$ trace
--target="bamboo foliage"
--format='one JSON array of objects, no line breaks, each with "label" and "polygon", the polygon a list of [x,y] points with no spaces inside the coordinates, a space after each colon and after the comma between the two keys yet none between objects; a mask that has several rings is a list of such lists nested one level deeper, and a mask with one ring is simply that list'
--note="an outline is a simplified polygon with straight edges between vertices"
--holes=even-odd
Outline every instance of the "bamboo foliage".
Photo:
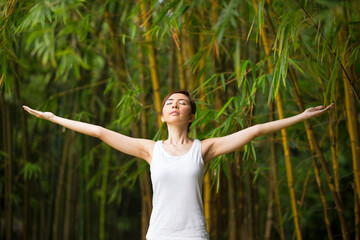
[{"label": "bamboo foliage", "polygon": [[[241,150],[215,159],[206,167],[207,171],[204,181],[204,210],[211,239],[286,239],[294,232],[298,239],[337,239],[359,239],[359,211],[359,92],[359,35],[360,3],[356,1],[297,1],[263,0],[190,1],[186,0],[152,1],[87,1],[81,0],[59,1],[25,1],[8,0],[0,2],[0,108],[2,136],[0,143],[0,237],[6,239],[145,239],[151,208],[151,188],[149,178],[149,167],[142,161],[111,150],[96,139],[70,132],[48,122],[35,119],[20,111],[23,104],[62,116],[100,125],[130,136],[157,139],[165,137],[166,130],[160,119],[162,98],[170,89],[185,88],[192,92],[197,102],[197,115],[190,132],[190,137],[202,139],[230,134],[247,126],[267,121],[274,111],[270,106],[276,104],[279,118],[292,115],[308,107],[335,102],[335,107],[331,113],[292,127],[274,136],[257,138]],[[309,174],[309,168],[314,170],[314,174]]]},{"label": "bamboo foliage", "polygon": [[[282,129],[281,132],[286,166],[286,171],[288,183],[291,205],[292,212],[294,219],[295,230],[297,239],[302,239],[300,227],[299,216],[296,202],[297,202],[295,194],[294,185],[294,181],[291,161],[290,156],[290,151],[288,143],[288,139],[286,129]],[[260,25],[262,41],[263,42],[266,55],[270,55],[270,46],[266,31]],[[275,94],[275,99],[278,111],[279,119],[285,118],[282,101],[280,93]],[[274,75],[278,68],[276,67],[275,71],[271,62],[269,62],[268,67],[270,73],[274,71]],[[255,1],[253,1],[255,11],[257,9],[258,9]],[[275,75],[273,82],[280,80],[275,80]],[[278,92],[277,88],[274,92]],[[257,12],[258,15],[262,13]]]}]

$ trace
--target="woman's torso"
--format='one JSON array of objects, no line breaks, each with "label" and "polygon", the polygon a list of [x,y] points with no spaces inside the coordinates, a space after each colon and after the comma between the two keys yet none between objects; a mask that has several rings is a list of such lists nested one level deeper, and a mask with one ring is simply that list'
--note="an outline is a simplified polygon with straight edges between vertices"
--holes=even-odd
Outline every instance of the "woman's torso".
[{"label": "woman's torso", "polygon": [[147,240],[174,239],[178,240],[182,239],[203,240],[208,239],[208,234],[206,230],[206,223],[203,212],[202,193],[202,189],[204,173],[204,164],[201,153],[201,144],[199,140],[194,140],[193,144],[188,152],[180,156],[175,156],[171,155],[165,151],[162,140],[155,144],[150,167],[153,190],[153,207],[147,236]]}]

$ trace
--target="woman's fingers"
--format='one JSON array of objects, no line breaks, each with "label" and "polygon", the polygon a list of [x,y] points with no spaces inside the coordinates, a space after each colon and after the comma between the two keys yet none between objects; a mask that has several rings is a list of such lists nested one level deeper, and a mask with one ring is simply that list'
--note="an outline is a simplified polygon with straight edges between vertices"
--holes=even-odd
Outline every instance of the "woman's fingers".
[{"label": "woman's fingers", "polygon": [[23,109],[29,113],[32,114],[32,109],[26,106],[23,106]]},{"label": "woman's fingers", "polygon": [[334,103],[333,103],[329,105],[328,105],[325,109],[322,105],[321,108],[318,109],[322,112],[320,113],[322,113],[327,111],[331,109],[334,105]]},{"label": "woman's fingers", "polygon": [[308,112],[311,115],[308,117],[312,117],[320,115],[331,109],[334,105],[334,103],[333,103],[328,106],[324,108],[325,107],[321,105],[316,107],[310,108],[309,107]]},{"label": "woman's fingers", "polygon": [[40,118],[48,120],[52,120],[51,119],[54,115],[53,113],[49,112],[43,112],[32,109],[30,107],[24,106],[23,105],[23,109],[32,115],[37,117]]},{"label": "woman's fingers", "polygon": [[31,107],[23,106],[24,110],[25,110],[29,113],[33,115],[39,117],[37,116],[41,115],[42,112],[37,111],[30,108]]},{"label": "woman's fingers", "polygon": [[320,106],[315,107],[315,110],[322,110],[324,108],[321,104]]},{"label": "woman's fingers", "polygon": [[335,104],[333,103],[331,104],[324,109],[327,110],[328,110],[334,107]]}]

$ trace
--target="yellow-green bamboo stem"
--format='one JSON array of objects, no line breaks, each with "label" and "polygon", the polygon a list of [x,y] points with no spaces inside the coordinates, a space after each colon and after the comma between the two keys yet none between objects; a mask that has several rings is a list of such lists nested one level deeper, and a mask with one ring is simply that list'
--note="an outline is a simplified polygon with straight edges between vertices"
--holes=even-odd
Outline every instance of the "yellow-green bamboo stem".
[{"label": "yellow-green bamboo stem", "polygon": [[[204,213],[207,224],[207,230],[210,234],[211,226],[211,184],[210,171],[207,171],[204,178],[203,195],[204,209]],[[205,102],[205,95],[204,88],[200,88],[200,100],[201,102]],[[202,56],[199,64],[200,72],[205,66],[205,56]],[[205,74],[203,70],[202,73],[199,77],[199,81],[200,87],[204,82]],[[201,45],[202,45],[203,37],[204,36],[200,35],[199,40]],[[203,103],[200,107],[200,109],[204,109]]]},{"label": "yellow-green bamboo stem", "polygon": [[102,179],[100,202],[99,231],[99,240],[104,240],[105,238],[106,215],[106,206],[107,198],[108,180],[108,176],[110,163],[111,155],[111,148],[107,147],[106,153],[105,157],[102,162],[103,162]]},{"label": "yellow-green bamboo stem", "polygon": [[[300,227],[298,211],[297,212],[296,198],[294,189],[294,185],[292,167],[290,155],[290,150],[288,144],[288,140],[287,136],[286,129],[282,129],[281,132],[283,146],[285,161],[286,169],[288,184],[289,191],[291,203],[291,207],[294,219],[294,222],[297,239],[300,240],[302,239]],[[265,31],[261,25],[261,35],[264,48],[266,55],[269,56],[270,54],[270,44]],[[277,105],[279,120],[284,118],[281,96],[279,92],[276,97],[276,105]],[[268,70],[271,74],[273,67],[269,58],[268,65]],[[254,8],[257,15],[257,5],[256,0],[252,0]]]},{"label": "yellow-green bamboo stem", "polygon": [[314,163],[314,172],[319,191],[322,204],[323,208],[325,223],[328,235],[328,239],[331,240],[333,239],[333,235],[332,235],[330,218],[329,217],[327,204],[326,199],[322,186],[322,184],[320,176],[319,167],[317,162],[314,157],[313,165]]},{"label": "yellow-green bamboo stem", "polygon": [[[293,215],[296,234],[298,240],[301,240],[302,238],[300,227],[299,216],[297,209],[295,192],[294,188],[294,184],[292,168],[291,160],[290,155],[290,150],[288,145],[288,141],[286,129],[282,129],[281,131],[284,153],[286,169],[288,184],[289,191],[290,195],[291,205]],[[284,118],[284,114],[283,110],[282,101],[280,97],[280,93],[276,97],[276,103],[278,111],[279,119],[283,119]]]},{"label": "yellow-green bamboo stem", "polygon": [[[336,190],[334,185],[332,176],[328,168],[324,157],[314,133],[309,120],[304,120],[305,127],[309,144],[312,154],[318,158],[326,176],[327,182],[333,198],[339,218],[342,231],[343,239],[348,239],[347,228],[345,219],[344,214],[344,210],[342,200],[340,194]],[[301,93],[294,73],[290,67],[289,74],[290,78],[294,86],[295,91],[294,91],[297,104],[301,112],[305,110],[305,108],[301,97]],[[327,212],[323,214],[327,217]],[[317,163],[314,163],[314,166],[317,166]],[[325,219],[325,223],[329,220]],[[318,190],[321,191],[321,189]],[[314,159],[315,162],[315,158]]]},{"label": "yellow-green bamboo stem", "polygon": [[[162,103],[160,93],[159,80],[157,68],[157,64],[155,50],[152,44],[151,34],[145,34],[145,38],[147,43],[148,49],[148,57],[150,65],[151,78],[153,87],[153,91],[155,106],[156,111],[157,115],[158,128],[160,129],[162,125],[161,116],[161,108]],[[146,10],[145,1],[141,0],[139,2],[140,6],[140,10],[142,14],[142,16],[146,16]],[[148,19],[147,19],[141,24],[145,27],[145,31],[149,31],[150,29],[150,25]]]}]

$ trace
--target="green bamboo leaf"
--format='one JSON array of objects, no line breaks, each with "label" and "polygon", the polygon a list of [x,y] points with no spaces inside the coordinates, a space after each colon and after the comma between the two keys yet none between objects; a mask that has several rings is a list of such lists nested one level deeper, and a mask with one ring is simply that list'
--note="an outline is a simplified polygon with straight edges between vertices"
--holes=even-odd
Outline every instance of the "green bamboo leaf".
[{"label": "green bamboo leaf", "polygon": [[[121,191],[122,193],[121,189],[122,189],[120,184],[116,183],[115,188],[114,186],[111,190],[110,196],[107,202],[109,204],[113,202],[114,200],[118,199],[118,196],[121,195]],[[118,204],[120,203],[118,202],[117,202]]]},{"label": "green bamboo leaf", "polygon": [[256,162],[257,160],[256,150],[254,144],[254,142],[252,141],[248,144],[250,144],[252,156],[254,161]]},{"label": "green bamboo leaf", "polygon": [[28,180],[34,178],[38,178],[41,173],[42,173],[42,169],[39,165],[35,163],[27,162],[24,166],[21,171],[22,176],[23,174],[24,180]]},{"label": "green bamboo leaf", "polygon": [[[261,27],[264,26],[264,16],[263,12],[264,6],[264,0],[262,0],[258,3],[258,4],[257,8],[258,6],[257,14],[258,12],[257,18],[258,24],[258,28],[257,28],[261,36]],[[258,31],[257,33],[257,40],[258,38]]]},{"label": "green bamboo leaf", "polygon": [[124,33],[122,36],[122,43],[125,44],[126,42],[126,35]]},{"label": "green bamboo leaf", "polygon": [[224,158],[224,161],[221,162],[221,167],[227,179],[228,177],[229,179],[229,170],[226,163],[227,159],[226,160],[227,156],[227,154]]},{"label": "green bamboo leaf", "polygon": [[235,116],[237,120],[237,124],[238,122],[242,129],[243,127],[244,129],[244,123],[243,118],[242,120],[238,114],[235,115]]},{"label": "green bamboo leaf", "polygon": [[220,74],[223,88],[224,92],[226,88],[226,81],[224,75],[224,73],[222,73]]},{"label": "green bamboo leaf", "polygon": [[243,82],[245,76],[245,72],[248,64],[249,62],[249,60],[247,60],[243,62],[241,66],[240,79],[239,78],[240,82],[240,86],[237,87],[240,87]]},{"label": "green bamboo leaf", "polygon": [[230,103],[233,101],[234,97],[231,97],[223,107],[218,113],[216,117],[215,118],[217,121],[219,117],[222,113],[223,113]]},{"label": "green bamboo leaf", "polygon": [[241,80],[240,82],[241,77],[240,70],[241,72],[240,57],[240,39],[238,38],[237,37],[236,44],[234,58],[234,67],[236,75],[237,83],[238,88],[240,88],[241,84]]},{"label": "green bamboo leaf", "polygon": [[247,83],[245,82],[242,89],[241,100],[241,105],[246,105],[248,104],[247,91],[246,93],[247,89],[245,85],[244,87],[244,85]]},{"label": "green bamboo leaf", "polygon": [[133,25],[132,29],[131,38],[133,42],[135,37],[136,31],[136,25]]},{"label": "green bamboo leaf", "polygon": [[[254,15],[254,18],[253,18],[251,26],[247,35],[246,42],[247,43],[251,34],[255,21],[256,17]],[[256,42],[258,42],[258,38],[256,36]]]},{"label": "green bamboo leaf", "polygon": [[232,123],[234,116],[235,113],[234,112],[230,114],[224,122],[223,127],[222,135],[224,136],[229,134],[231,128],[229,128],[233,126],[233,121]]},{"label": "green bamboo leaf", "polygon": [[294,59],[289,58],[288,59],[292,66],[294,66],[297,70],[303,74],[304,74],[304,72],[302,68],[295,62],[297,61],[292,60]]},{"label": "green bamboo leaf", "polygon": [[[270,82],[270,89],[268,97],[268,102],[267,104],[269,105],[271,101],[274,97],[274,88],[275,82],[274,84],[275,78],[272,76],[269,76]],[[272,74],[272,75],[274,74],[274,70]]]},{"label": "green bamboo leaf", "polygon": [[[328,83],[327,83],[325,95],[324,104],[325,106],[328,103],[327,100],[328,99],[330,98],[329,102],[334,102],[335,98],[334,100],[335,80],[335,79],[337,75],[338,71],[338,67],[339,67],[338,61],[335,61],[335,63],[332,70]],[[329,96],[330,93],[330,97]]]},{"label": "green bamboo leaf", "polygon": [[7,158],[9,157],[9,154],[5,152],[0,150],[0,156],[4,156],[2,157]]},{"label": "green bamboo leaf", "polygon": [[224,4],[225,6],[221,13],[221,14],[217,22],[214,27],[216,40],[218,44],[221,42],[224,35],[226,29],[231,21],[232,18],[238,14],[234,10],[236,7],[235,3],[237,3],[233,0],[229,0],[231,1],[227,4]]},{"label": "green bamboo leaf", "polygon": [[326,32],[325,39],[325,43],[324,41],[323,45],[320,57],[321,57],[321,62],[322,64],[325,55],[328,51],[329,50],[328,47],[332,35],[331,33],[331,29],[330,29]]}]

